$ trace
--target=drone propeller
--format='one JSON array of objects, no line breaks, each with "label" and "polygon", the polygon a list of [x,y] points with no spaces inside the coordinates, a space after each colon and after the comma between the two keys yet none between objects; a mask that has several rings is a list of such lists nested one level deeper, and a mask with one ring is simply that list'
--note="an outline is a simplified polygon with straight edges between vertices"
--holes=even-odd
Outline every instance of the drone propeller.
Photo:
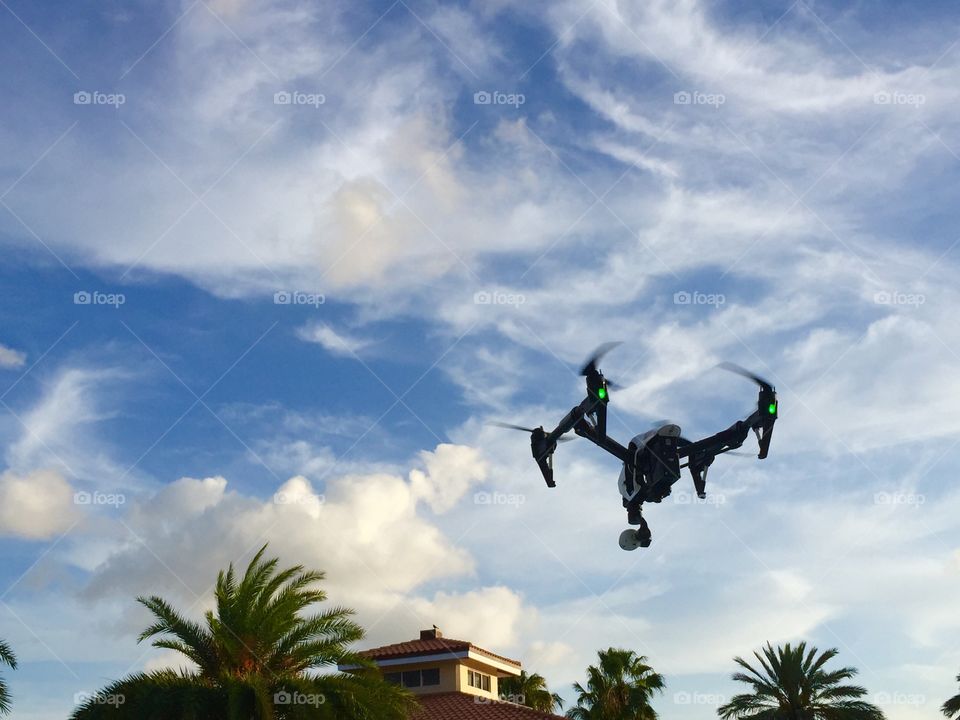
[{"label": "drone propeller", "polygon": [[769,391],[773,390],[773,385],[766,380],[740,366],[730,362],[721,362],[717,367],[742,376],[752,381],[765,390]]},{"label": "drone propeller", "polygon": [[[537,432],[535,429],[508,423],[504,423],[499,421],[491,421],[486,424],[507,429],[511,429],[531,433]],[[557,442],[568,442],[577,439],[574,437],[569,437],[566,436],[558,438]]]},{"label": "drone propeller", "polygon": [[580,376],[588,376],[593,374],[599,372],[597,365],[604,355],[622,343],[622,341],[605,342],[597,347],[580,372]]},{"label": "drone propeller", "polygon": [[740,375],[754,382],[760,387],[756,412],[749,417],[757,419],[752,423],[752,428],[757,436],[760,450],[757,457],[764,460],[767,456],[775,421],[777,420],[779,406],[775,389],[771,383],[739,366],[725,361],[717,366]]}]

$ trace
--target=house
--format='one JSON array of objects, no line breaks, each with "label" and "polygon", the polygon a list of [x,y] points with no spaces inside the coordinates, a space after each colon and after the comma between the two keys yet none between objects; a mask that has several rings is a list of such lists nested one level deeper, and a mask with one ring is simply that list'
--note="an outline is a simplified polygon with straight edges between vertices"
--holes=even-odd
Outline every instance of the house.
[{"label": "house", "polygon": [[[466,641],[445,638],[436,626],[429,630],[420,631],[420,638],[363,651],[359,654],[374,662],[387,680],[406,687],[417,696],[421,706],[411,720],[553,720],[560,717],[499,699],[498,684],[501,678],[520,676],[521,662],[497,654]],[[341,671],[355,670],[356,666],[340,666]]]}]

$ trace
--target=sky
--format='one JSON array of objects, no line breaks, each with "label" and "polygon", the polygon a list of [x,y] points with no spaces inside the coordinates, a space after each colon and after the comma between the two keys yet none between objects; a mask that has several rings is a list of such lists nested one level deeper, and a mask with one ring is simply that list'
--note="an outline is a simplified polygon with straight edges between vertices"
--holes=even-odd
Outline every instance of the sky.
[{"label": "sky", "polygon": [[[621,645],[646,656],[668,682],[654,706],[664,718],[704,718],[736,691],[733,660],[769,643],[807,640],[856,668],[870,698],[896,720],[936,716],[960,669],[960,491],[953,482],[960,457],[960,327],[957,323],[960,216],[954,190],[960,175],[960,17],[953,3],[722,2],[635,0],[317,2],[230,0],[51,2],[0,0],[0,248],[0,632],[21,660],[17,671],[4,670],[19,719],[64,719],[79,698],[130,672],[182,665],[179,658],[135,642],[149,618],[134,598],[159,593],[196,617],[209,607],[217,569],[246,562],[264,542],[284,561],[324,570],[330,601],[355,608],[369,646],[409,639],[428,626],[520,660],[567,699],[600,648]],[[616,543],[627,522],[616,487],[618,463],[584,440],[562,445],[555,456],[557,489],[545,488],[523,435],[488,425],[493,420],[550,427],[583,397],[577,370],[595,346],[622,340],[602,368],[623,387],[612,394],[608,432],[622,442],[668,418],[691,437],[708,436],[750,413],[756,388],[715,365],[735,361],[777,385],[781,412],[769,459],[721,457],[711,469],[706,502],[694,502],[688,476],[647,513],[652,547],[627,554]]]}]

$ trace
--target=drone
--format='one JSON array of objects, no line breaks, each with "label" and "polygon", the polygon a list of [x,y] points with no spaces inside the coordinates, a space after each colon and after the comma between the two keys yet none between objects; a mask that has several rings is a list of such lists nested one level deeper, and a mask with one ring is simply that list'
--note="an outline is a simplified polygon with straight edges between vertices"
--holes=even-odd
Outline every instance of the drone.
[{"label": "drone", "polygon": [[531,452],[549,489],[555,487],[553,457],[557,444],[574,438],[565,436],[571,429],[577,436],[587,439],[620,460],[623,465],[618,483],[629,525],[638,527],[625,529],[619,536],[619,547],[628,551],[651,546],[652,534],[642,512],[643,502],[659,503],[671,494],[672,486],[680,479],[682,467],[689,469],[698,498],[705,499],[707,472],[717,456],[740,448],[752,430],[757,437],[759,448],[757,459],[767,458],[775,422],[778,417],[778,401],[774,386],[764,379],[733,363],[721,363],[718,367],[745,377],[759,386],[757,405],[748,417],[713,435],[694,442],[682,437],[680,427],[668,421],[656,422],[654,428],[635,436],[626,447],[607,435],[607,412],[611,389],[618,386],[605,378],[598,365],[603,356],[621,343],[611,342],[598,347],[580,371],[586,382],[586,395],[583,401],[564,416],[554,430],[547,432],[543,427],[531,428],[500,422],[490,423],[502,427],[530,433]]}]

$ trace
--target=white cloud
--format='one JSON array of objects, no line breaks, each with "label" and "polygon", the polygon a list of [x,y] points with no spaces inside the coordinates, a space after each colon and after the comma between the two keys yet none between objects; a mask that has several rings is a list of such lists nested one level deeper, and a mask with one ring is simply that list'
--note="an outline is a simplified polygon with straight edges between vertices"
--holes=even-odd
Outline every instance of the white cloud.
[{"label": "white cloud", "polygon": [[64,533],[76,523],[80,516],[74,502],[74,489],[56,470],[38,470],[28,474],[20,475],[8,470],[0,474],[0,534],[34,540],[47,540]]},{"label": "white cloud", "polygon": [[26,356],[23,352],[15,350],[4,345],[0,344],[0,369],[16,369],[21,367],[25,364]]},{"label": "white cloud", "polygon": [[[224,478],[181,479],[167,486],[150,499],[131,503],[124,522],[140,539],[136,544],[123,543],[96,568],[86,593],[92,598],[128,596],[150,592],[173,593],[189,603],[206,596],[218,569],[233,561],[241,565],[250,552],[269,540],[270,550],[288,563],[299,562],[326,571],[328,591],[338,602],[357,607],[366,618],[379,617],[426,582],[470,576],[475,566],[473,557],[423,517],[420,509],[425,502],[437,513],[450,509],[483,472],[483,462],[473,449],[444,445],[421,455],[427,471],[413,471],[410,481],[390,474],[348,475],[331,480],[320,494],[305,477],[295,477],[282,484],[271,498],[263,500],[229,491]],[[196,547],[212,549],[198,557]]]},{"label": "white cloud", "polygon": [[343,357],[355,357],[359,355],[369,347],[372,341],[340,331],[336,331],[325,323],[315,323],[298,330],[298,336],[305,341],[319,344],[331,354]]},{"label": "white cloud", "polygon": [[432,452],[421,452],[420,457],[426,467],[426,472],[416,469],[410,471],[410,486],[415,497],[425,500],[435,513],[442,513],[451,509],[469,490],[472,486],[483,481],[487,475],[487,466],[479,451],[470,447],[447,444],[441,444]]},{"label": "white cloud", "polygon": [[130,376],[118,368],[92,368],[67,366],[57,372],[43,389],[42,395],[25,411],[20,413],[17,427],[20,436],[5,449],[5,459],[11,469],[24,474],[38,468],[55,467],[74,481],[81,480],[88,486],[110,491],[133,487],[143,478],[135,469],[129,472],[114,460],[104,439],[98,432],[98,425],[114,416],[115,410],[106,410],[104,396],[111,397],[119,385]]}]

